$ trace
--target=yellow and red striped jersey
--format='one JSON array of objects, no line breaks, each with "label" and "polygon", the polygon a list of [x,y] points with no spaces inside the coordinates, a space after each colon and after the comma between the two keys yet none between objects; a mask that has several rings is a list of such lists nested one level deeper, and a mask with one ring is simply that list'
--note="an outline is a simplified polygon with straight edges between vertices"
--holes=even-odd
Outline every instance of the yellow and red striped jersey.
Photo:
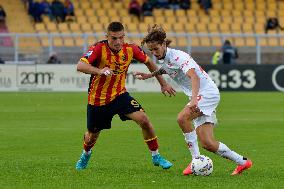
[{"label": "yellow and red striped jersey", "polygon": [[125,43],[122,48],[119,52],[113,52],[108,45],[107,40],[104,41],[101,41],[91,46],[87,52],[82,56],[80,60],[86,63],[101,69],[105,67],[109,67],[115,73],[111,76],[99,75],[91,75],[89,84],[88,93],[88,103],[92,105],[99,106],[105,105],[109,103],[115,99],[119,95],[126,92],[125,84],[127,73],[128,68],[133,59],[143,63],[147,62],[148,57],[138,45]]}]

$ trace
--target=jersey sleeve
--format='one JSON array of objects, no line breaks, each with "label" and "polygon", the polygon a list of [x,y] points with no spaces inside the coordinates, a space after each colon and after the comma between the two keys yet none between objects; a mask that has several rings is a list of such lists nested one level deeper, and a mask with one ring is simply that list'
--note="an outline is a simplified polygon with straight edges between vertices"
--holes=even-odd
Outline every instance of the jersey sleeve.
[{"label": "jersey sleeve", "polygon": [[91,46],[87,52],[80,58],[80,61],[84,62],[88,64],[92,64],[93,65],[96,61],[100,55],[102,50],[101,51],[101,46],[100,44],[96,44],[96,45]]},{"label": "jersey sleeve", "polygon": [[139,46],[132,44],[133,54],[133,58],[142,63],[146,63],[147,62],[149,57],[148,57],[142,49],[142,48],[139,47]]}]

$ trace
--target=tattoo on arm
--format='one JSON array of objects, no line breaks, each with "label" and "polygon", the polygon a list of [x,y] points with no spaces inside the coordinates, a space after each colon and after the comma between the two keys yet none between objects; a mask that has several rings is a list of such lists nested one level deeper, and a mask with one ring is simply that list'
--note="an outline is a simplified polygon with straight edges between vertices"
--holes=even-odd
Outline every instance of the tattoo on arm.
[{"label": "tattoo on arm", "polygon": [[160,68],[160,69],[153,72],[152,71],[152,76],[154,76],[166,74],[166,71],[162,68]]}]

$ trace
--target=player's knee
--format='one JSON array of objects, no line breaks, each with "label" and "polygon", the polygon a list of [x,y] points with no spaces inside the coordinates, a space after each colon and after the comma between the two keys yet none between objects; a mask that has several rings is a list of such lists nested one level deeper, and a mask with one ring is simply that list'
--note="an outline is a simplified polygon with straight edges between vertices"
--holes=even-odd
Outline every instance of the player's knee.
[{"label": "player's knee", "polygon": [[186,118],[183,114],[179,114],[177,118],[177,121],[180,126],[183,125],[187,124],[186,123]]},{"label": "player's knee", "polygon": [[150,124],[150,122],[147,116],[145,115],[144,115],[140,117],[138,121],[139,125],[143,128],[149,128]]}]

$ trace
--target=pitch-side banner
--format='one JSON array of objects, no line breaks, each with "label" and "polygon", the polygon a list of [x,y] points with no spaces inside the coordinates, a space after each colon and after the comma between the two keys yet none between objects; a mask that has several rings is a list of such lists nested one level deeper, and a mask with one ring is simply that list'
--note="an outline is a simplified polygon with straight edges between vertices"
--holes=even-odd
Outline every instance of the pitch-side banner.
[{"label": "pitch-side banner", "polygon": [[[89,83],[89,75],[77,72],[76,69],[76,65],[0,65],[0,91],[87,91]],[[202,66],[210,76],[219,88],[220,90],[229,91],[284,91],[284,65],[222,65],[218,66],[207,65]],[[143,81],[135,79],[133,73],[136,71],[148,72],[147,67],[142,64],[132,64],[129,68],[126,80],[126,86],[128,91],[149,92],[160,92],[160,86],[155,78]],[[177,91],[182,91],[167,75],[165,78]]]}]

